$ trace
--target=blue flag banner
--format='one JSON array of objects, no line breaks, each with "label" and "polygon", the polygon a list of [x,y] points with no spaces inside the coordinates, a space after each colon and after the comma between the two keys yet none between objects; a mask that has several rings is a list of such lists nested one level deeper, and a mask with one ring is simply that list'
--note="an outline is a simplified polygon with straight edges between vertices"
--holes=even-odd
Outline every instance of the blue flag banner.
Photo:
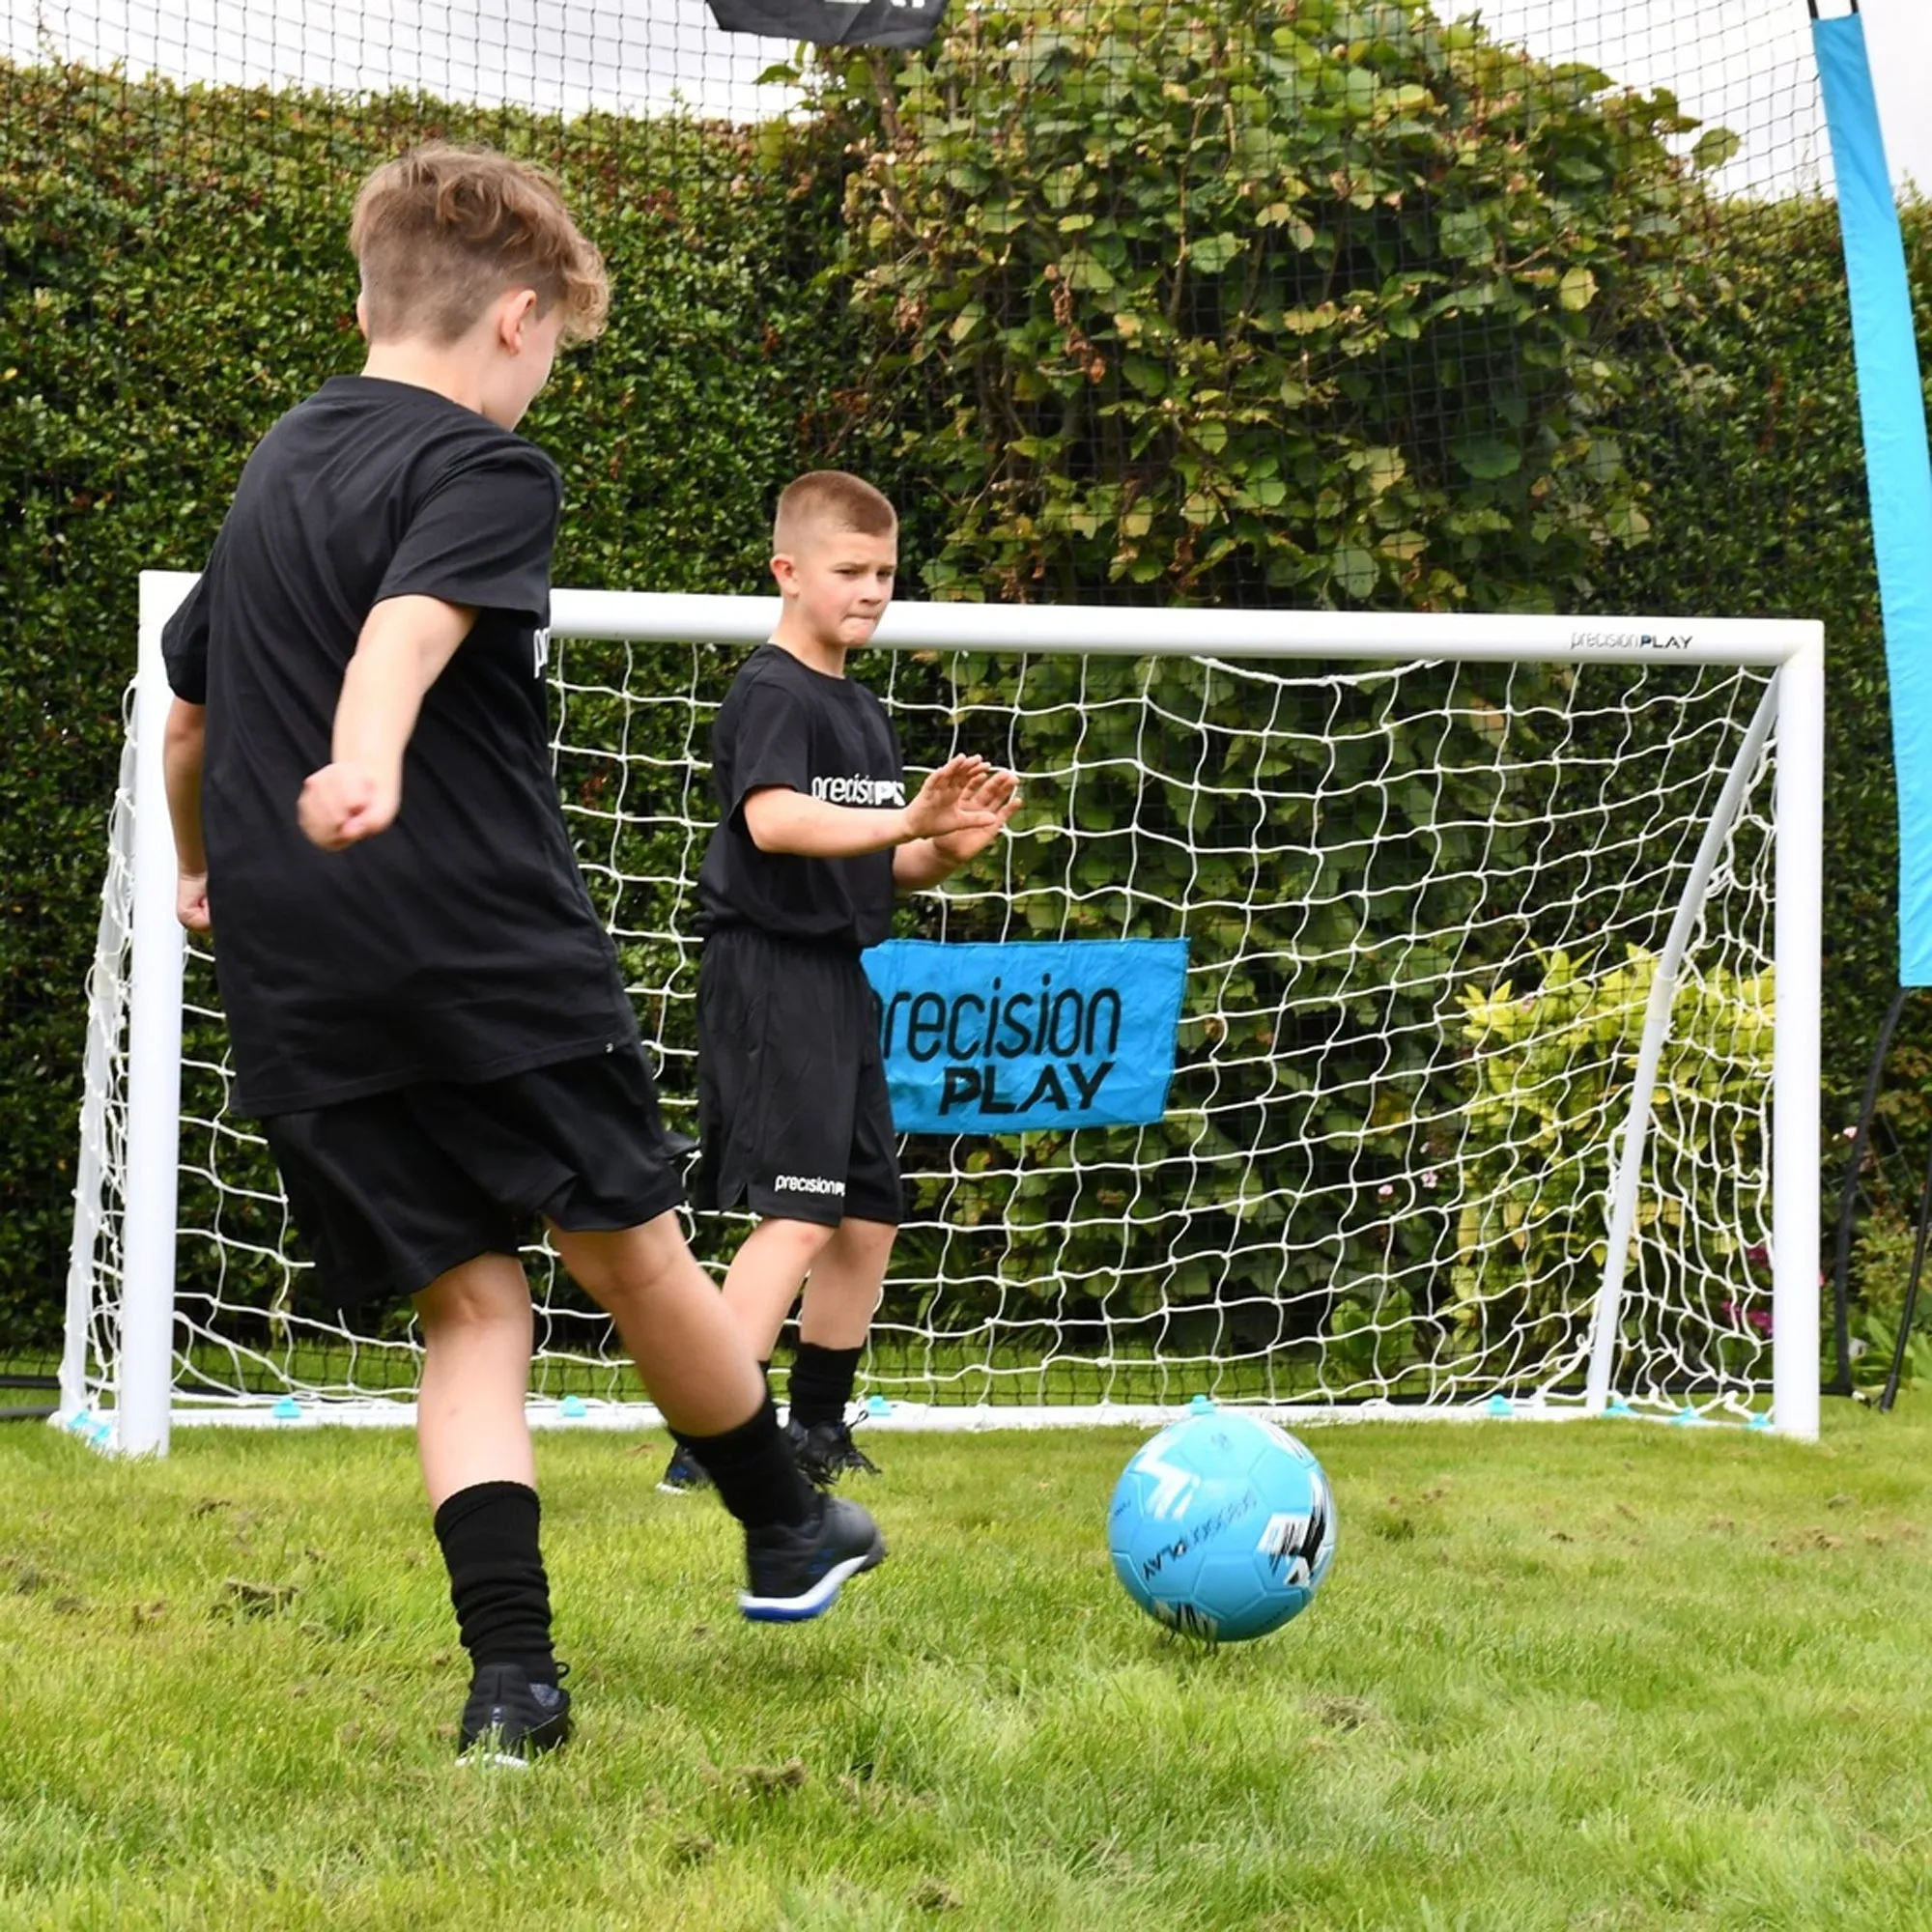
[{"label": "blue flag banner", "polygon": [[1871,78],[1862,19],[1855,14],[1813,22],[1814,43],[1822,80],[1846,259],[1874,541],[1885,631],[1898,794],[1900,867],[1900,984],[1914,988],[1932,984],[1932,471],[1907,266]]},{"label": "blue flag banner", "polygon": [[1156,1122],[1165,1110],[1184,988],[1187,941],[1177,939],[956,944],[895,940],[867,951],[863,962],[881,1002],[881,1041],[895,1125],[901,1133],[994,1134]]}]

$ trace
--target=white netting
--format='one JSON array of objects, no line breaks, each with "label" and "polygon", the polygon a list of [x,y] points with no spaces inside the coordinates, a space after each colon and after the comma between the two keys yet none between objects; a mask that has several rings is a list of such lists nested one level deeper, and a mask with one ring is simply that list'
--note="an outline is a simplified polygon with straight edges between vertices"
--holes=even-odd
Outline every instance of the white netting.
[{"label": "white netting", "polygon": [[[911,1205],[865,1372],[870,1393],[941,1405],[1175,1404],[1200,1393],[1284,1406],[1381,1400],[1443,1405],[1579,1395],[1611,1210],[1610,1192],[1652,979],[1727,777],[1743,757],[1750,783],[1696,911],[1661,1070],[1619,1328],[1615,1387],[1654,1402],[1739,1401],[1770,1376],[1771,763],[1745,746],[1770,673],[1738,665],[1433,662],[1420,618],[1415,656],[1399,664],[876,652],[863,669],[888,698],[915,769],[965,749],[1014,766],[1026,780],[1027,808],[1001,847],[902,915],[905,929],[939,938],[1015,939],[1185,935],[1191,952],[1178,1068],[1165,1121],[1146,1128],[905,1143]],[[560,642],[554,658],[557,776],[583,865],[658,1055],[670,1123],[693,1126],[694,879],[711,823],[707,731],[736,657],[721,647]],[[228,1111],[229,1063],[206,958],[188,968],[177,1304],[178,1401],[405,1393],[418,1359],[405,1318],[355,1335],[306,1315],[284,1205],[260,1141]],[[637,1395],[601,1317],[532,1249],[541,1318],[537,1394],[604,1402]],[[95,1293],[96,1385],[110,1373],[117,1272],[110,1185]],[[716,1266],[743,1225],[702,1219],[694,1244]]]}]

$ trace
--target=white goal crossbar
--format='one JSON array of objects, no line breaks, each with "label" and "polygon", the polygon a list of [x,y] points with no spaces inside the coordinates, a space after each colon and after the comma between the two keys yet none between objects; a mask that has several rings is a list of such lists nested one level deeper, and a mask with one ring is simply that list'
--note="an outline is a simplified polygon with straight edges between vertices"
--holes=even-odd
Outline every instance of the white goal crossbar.
[{"label": "white goal crossbar", "polygon": [[[875,639],[892,653],[967,653],[1019,660],[1069,655],[1246,665],[1750,667],[1764,675],[1724,753],[1729,762],[1697,837],[1680,837],[1682,886],[1654,959],[1623,1117],[1605,1151],[1606,1236],[1590,1249],[1595,1280],[1580,1399],[1548,1413],[1619,1413],[1619,1351],[1626,1332],[1632,1248],[1658,1215],[1642,1182],[1680,980],[1747,797],[1776,748],[1767,886],[1776,902],[1766,962],[1776,989],[1763,1163],[1769,1171],[1770,1427],[1800,1439],[1818,1435],[1820,958],[1824,678],[1822,627],[1814,622],[896,603]],[[161,760],[168,694],[160,658],[160,630],[195,579],[153,571],[141,576],[140,649],[94,977],[59,1422],[123,1453],[165,1453],[172,1422],[208,1416],[266,1422],[294,1404],[183,1404],[179,1399],[176,1303],[185,963]],[[753,647],[771,634],[776,599],[558,590],[553,601],[553,638],[643,645]],[[1175,1403],[1110,1399],[1084,1405],[896,1402],[886,1426],[1002,1427],[1073,1420],[1151,1421],[1175,1413]],[[656,1420],[641,1402],[539,1401],[534,1419],[606,1426]],[[301,1406],[305,1419],[403,1421],[412,1412],[406,1401]],[[1493,1395],[1446,1401],[1430,1412],[1547,1412],[1538,1396],[1514,1406]],[[1253,1396],[1269,1413],[1305,1415],[1302,1406]],[[1348,1412],[1398,1412],[1372,1395]]]}]

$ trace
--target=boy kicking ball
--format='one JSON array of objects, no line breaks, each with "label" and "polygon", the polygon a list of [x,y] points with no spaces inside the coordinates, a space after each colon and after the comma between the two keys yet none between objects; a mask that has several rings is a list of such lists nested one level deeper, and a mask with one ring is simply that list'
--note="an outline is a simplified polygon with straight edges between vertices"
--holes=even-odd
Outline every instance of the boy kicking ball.
[{"label": "boy kicking ball", "polygon": [[575,1278],[609,1311],[659,1407],[699,1453],[746,1537],[748,1618],[797,1621],[828,1608],[844,1578],[882,1560],[885,1548],[867,1513],[804,1484],[750,1348],[682,1240],[674,1162],[618,965],[577,867],[551,771],[545,680],[550,565],[562,495],[556,467],[514,432],[564,343],[597,333],[609,299],[602,264],[545,176],[498,155],[433,146],[379,169],[362,187],[352,227],[368,356],[362,375],[336,378],[276,424],[251,455],[200,582],[166,630],[165,658],[174,694],[165,758],[185,926],[214,933],[242,1113],[260,1117],[323,1295],[340,1306],[412,1296],[425,1349],[417,1417],[420,1460],[471,1676],[459,1748],[518,1764],[565,1741],[571,1709],[555,1659],[526,1399],[534,1322],[518,1248],[541,1223]]},{"label": "boy kicking ball", "polygon": [[[757,1219],[726,1274],[723,1297],[758,1358],[768,1365],[785,1318],[804,1288],[787,1423],[804,1471],[821,1486],[872,1465],[853,1444],[846,1416],[902,1209],[895,1139],[878,1038],[877,1005],[859,954],[890,935],[895,895],[937,884],[994,841],[1019,803],[1015,777],[973,756],[952,758],[906,803],[899,745],[883,704],[846,674],[847,654],[868,643],[892,597],[897,552],[897,516],[877,489],[842,471],[812,471],[791,483],[778,502],[772,567],[784,602],[777,631],[741,668],[713,726],[714,783],[722,815],[699,869],[699,928],[705,939],[696,993],[702,1188],[717,1208],[747,1205]],[[707,1445],[674,1430],[678,1445],[660,1487],[678,1492],[716,1477]]]}]

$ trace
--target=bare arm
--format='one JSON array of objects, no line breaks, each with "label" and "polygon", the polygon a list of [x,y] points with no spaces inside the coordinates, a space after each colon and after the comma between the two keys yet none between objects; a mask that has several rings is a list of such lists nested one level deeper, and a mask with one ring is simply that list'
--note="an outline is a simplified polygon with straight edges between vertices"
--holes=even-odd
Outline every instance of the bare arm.
[{"label": "bare arm", "polygon": [[775,787],[754,791],[746,798],[743,809],[747,831],[760,851],[826,859],[850,858],[901,845],[911,836],[905,828],[910,808],[876,809],[835,805],[789,789]]},{"label": "bare arm", "polygon": [[824,859],[856,857],[998,822],[989,810],[973,802],[976,788],[988,770],[982,759],[959,755],[931,775],[911,803],[902,808],[881,809],[834,805],[784,787],[769,787],[752,792],[742,806],[747,830],[759,850]]},{"label": "bare arm", "polygon": [[168,713],[163,741],[164,781],[178,863],[178,919],[189,931],[206,932],[210,927],[207,888],[207,863],[201,819],[201,792],[206,719],[206,707],[176,697]]},{"label": "bare arm", "polygon": [[386,830],[400,810],[403,759],[424,696],[447,665],[474,622],[476,611],[425,596],[410,595],[384,600],[370,611],[344,678],[333,725],[331,762],[308,778],[297,810],[303,834],[326,850],[339,850]]}]

